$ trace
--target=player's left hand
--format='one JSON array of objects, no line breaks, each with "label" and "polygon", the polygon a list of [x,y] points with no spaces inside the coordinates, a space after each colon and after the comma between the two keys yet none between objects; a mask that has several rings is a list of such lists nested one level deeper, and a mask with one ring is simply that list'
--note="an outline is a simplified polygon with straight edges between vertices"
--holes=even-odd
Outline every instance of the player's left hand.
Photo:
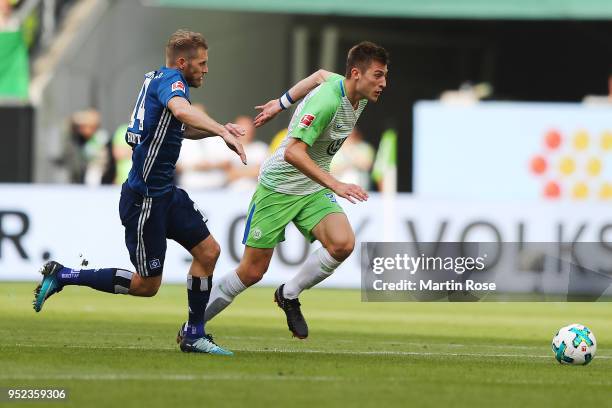
[{"label": "player's left hand", "polygon": [[225,129],[233,135],[238,138],[243,136],[246,134],[246,130],[243,127],[233,123],[228,123],[224,125]]},{"label": "player's left hand", "polygon": [[255,108],[261,111],[255,118],[253,123],[256,128],[262,126],[266,123],[272,119],[282,110],[280,106],[279,99],[273,99],[263,105],[255,106]]},{"label": "player's left hand", "polygon": [[369,197],[367,192],[363,188],[359,186],[354,184],[346,183],[339,182],[338,184],[333,186],[332,189],[337,195],[346,199],[350,202],[354,204],[357,202],[354,200],[361,201],[361,202],[366,201]]}]

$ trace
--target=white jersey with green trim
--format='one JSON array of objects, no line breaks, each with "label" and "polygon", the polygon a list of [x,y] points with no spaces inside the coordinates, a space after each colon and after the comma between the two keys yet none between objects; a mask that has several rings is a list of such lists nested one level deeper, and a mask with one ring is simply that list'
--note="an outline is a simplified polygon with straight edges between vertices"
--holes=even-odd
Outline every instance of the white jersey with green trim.
[{"label": "white jersey with green trim", "polygon": [[284,160],[284,153],[291,138],[300,139],[308,145],[307,152],[311,159],[322,169],[329,172],[332,159],[352,131],[359,117],[367,103],[366,99],[361,100],[357,109],[353,109],[351,103],[346,96],[344,85],[344,77],[334,73],[323,83],[309,93],[297,107],[288,127],[288,133],[277,149],[264,163],[260,171],[259,182],[268,189],[281,193],[297,195],[307,195],[321,190],[325,187],[314,181]]}]

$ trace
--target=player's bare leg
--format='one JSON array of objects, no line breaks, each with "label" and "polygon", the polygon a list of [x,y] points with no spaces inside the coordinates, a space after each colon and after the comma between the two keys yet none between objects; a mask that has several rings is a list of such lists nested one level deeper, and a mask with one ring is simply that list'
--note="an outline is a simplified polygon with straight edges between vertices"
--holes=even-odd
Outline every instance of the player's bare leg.
[{"label": "player's bare leg", "polygon": [[344,213],[332,213],[323,218],[313,229],[312,233],[321,243],[323,247],[316,250],[309,256],[297,274],[284,285],[284,297],[291,299],[297,298],[301,292],[314,286],[331,275],[336,268],[352,253],[355,243],[355,238],[354,233],[346,216]]},{"label": "player's bare leg", "polygon": [[247,288],[261,280],[268,268],[273,254],[274,248],[256,248],[245,245],[245,250],[241,261],[237,269],[231,271],[214,283],[211,295],[210,300],[205,313],[205,321],[207,322],[231,304],[235,297]]},{"label": "player's bare leg", "polygon": [[192,263],[190,267],[189,275],[197,277],[207,277],[212,276],[221,251],[220,246],[213,236],[210,235],[189,251],[193,257]]},{"label": "player's bare leg", "polygon": [[312,232],[315,237],[321,242],[323,246],[333,258],[340,262],[344,261],[353,251],[355,243],[355,236],[347,217],[344,213],[332,213],[323,218],[315,227]]},{"label": "player's bare leg", "polygon": [[330,276],[334,271],[353,251],[355,240],[354,234],[345,213],[332,213],[323,218],[312,231],[313,235],[322,243],[323,247],[316,250],[309,256],[297,274],[290,280],[278,288],[275,293],[275,301],[285,312],[289,329],[294,336],[302,339],[308,337],[308,327],[302,314],[298,297],[301,292],[314,286]]},{"label": "player's bare leg", "polygon": [[156,295],[159,289],[162,280],[162,276],[142,277],[135,273],[132,278],[130,288],[128,293],[133,296],[146,297],[151,297]]},{"label": "player's bare leg", "polygon": [[[192,277],[201,278],[208,278],[212,276],[216,263],[220,254],[220,247],[216,240],[210,235],[190,250],[193,257],[189,272],[188,279],[192,279]],[[159,289],[162,280],[162,276],[146,277],[142,277],[137,274],[133,275],[129,291],[129,295],[148,297],[154,296]]]},{"label": "player's bare leg", "polygon": [[248,246],[245,246],[245,250],[241,261],[236,271],[236,273],[245,286],[249,287],[260,281],[268,268],[273,254],[274,248],[256,248]]}]

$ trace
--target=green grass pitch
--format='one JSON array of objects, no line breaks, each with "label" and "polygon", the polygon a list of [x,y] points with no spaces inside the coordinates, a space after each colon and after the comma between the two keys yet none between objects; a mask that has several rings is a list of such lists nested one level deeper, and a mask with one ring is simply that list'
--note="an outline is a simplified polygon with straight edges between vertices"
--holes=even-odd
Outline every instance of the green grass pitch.
[{"label": "green grass pitch", "polygon": [[[252,288],[240,296],[233,305],[208,325],[220,344],[235,351],[233,358],[181,353],[175,343],[175,333],[186,316],[185,287],[165,284],[155,298],[143,299],[97,293],[86,288],[68,287],[48,301],[39,315],[31,309],[33,283],[0,283],[0,387],[35,388],[63,387],[69,391],[68,401],[54,402],[52,406],[217,407],[384,407],[389,406],[448,407],[589,407],[608,406],[612,400],[612,305],[595,303],[361,303],[359,291],[314,289],[300,297],[310,328],[310,338],[302,342],[289,336],[281,310],[272,302],[274,288]],[[558,327],[577,322],[591,327],[598,339],[598,352],[593,362],[586,367],[561,366],[555,361],[549,344]],[[0,406],[45,406],[41,402],[17,404],[0,400]]]}]

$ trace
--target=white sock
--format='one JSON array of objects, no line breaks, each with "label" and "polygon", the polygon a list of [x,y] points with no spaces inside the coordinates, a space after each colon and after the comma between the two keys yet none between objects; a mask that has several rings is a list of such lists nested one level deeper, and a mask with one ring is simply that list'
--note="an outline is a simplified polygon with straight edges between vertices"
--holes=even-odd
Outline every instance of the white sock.
[{"label": "white sock", "polygon": [[288,299],[296,299],[303,290],[311,288],[331,275],[334,271],[341,263],[332,257],[325,248],[321,247],[310,255],[302,266],[300,270],[292,279],[285,283],[283,291],[283,296]]},{"label": "white sock", "polygon": [[205,310],[205,322],[209,321],[228,306],[233,301],[235,297],[247,288],[242,282],[234,269],[221,278],[214,281],[209,300]]}]

